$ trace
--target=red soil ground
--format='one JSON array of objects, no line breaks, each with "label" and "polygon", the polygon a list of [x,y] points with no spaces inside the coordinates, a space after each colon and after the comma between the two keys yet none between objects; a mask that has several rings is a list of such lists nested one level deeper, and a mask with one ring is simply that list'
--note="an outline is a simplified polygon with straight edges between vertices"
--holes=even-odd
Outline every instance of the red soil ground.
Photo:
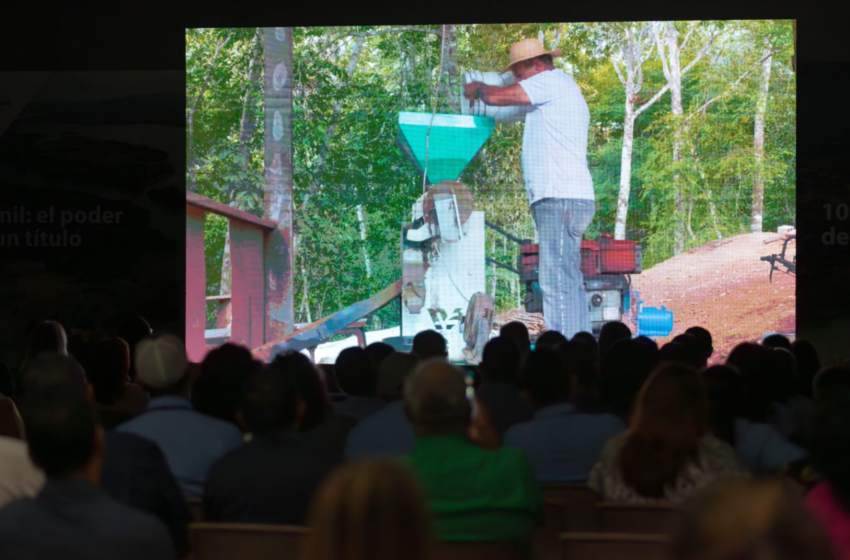
[{"label": "red soil ground", "polygon": [[[674,328],[670,337],[656,339],[660,345],[694,325],[704,326],[713,334],[715,351],[711,361],[722,361],[737,344],[747,341],[758,341],[766,332],[795,333],[796,278],[781,271],[774,272],[772,284],[768,279],[770,264],[759,260],[761,256],[780,253],[783,237],[775,233],[750,233],[705,244],[658,264],[638,275],[633,276],[633,285],[639,292],[645,306],[658,307],[662,305],[674,312]],[[791,241],[785,258],[792,261],[796,253],[796,243]]]}]

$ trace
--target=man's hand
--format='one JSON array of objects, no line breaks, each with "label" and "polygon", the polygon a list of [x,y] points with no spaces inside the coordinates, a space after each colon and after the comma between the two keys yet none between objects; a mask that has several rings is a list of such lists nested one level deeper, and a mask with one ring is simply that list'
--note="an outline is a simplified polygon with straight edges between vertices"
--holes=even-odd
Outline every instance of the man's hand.
[{"label": "man's hand", "polygon": [[464,85],[464,97],[469,100],[474,100],[479,98],[479,89],[485,86],[484,82],[476,81]]}]

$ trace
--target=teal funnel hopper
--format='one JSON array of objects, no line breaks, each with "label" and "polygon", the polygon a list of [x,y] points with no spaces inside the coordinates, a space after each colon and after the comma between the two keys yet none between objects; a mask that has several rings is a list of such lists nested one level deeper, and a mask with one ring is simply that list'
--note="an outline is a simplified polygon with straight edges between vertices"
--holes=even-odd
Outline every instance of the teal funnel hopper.
[{"label": "teal funnel hopper", "polygon": [[483,146],[494,130],[495,122],[494,118],[449,114],[434,114],[432,122],[432,113],[408,112],[400,112],[399,117],[399,126],[398,141],[400,147],[409,157],[420,173],[426,170],[426,140],[430,124],[430,138],[427,149],[427,181],[433,184],[449,180],[456,180]]}]

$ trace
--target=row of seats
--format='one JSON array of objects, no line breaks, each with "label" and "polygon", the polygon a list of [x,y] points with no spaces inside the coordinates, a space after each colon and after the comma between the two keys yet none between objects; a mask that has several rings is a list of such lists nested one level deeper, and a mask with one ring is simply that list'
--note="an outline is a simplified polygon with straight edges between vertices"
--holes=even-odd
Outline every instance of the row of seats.
[{"label": "row of seats", "polygon": [[[300,559],[301,547],[308,530],[304,527],[200,522],[189,525],[194,560],[296,560]],[[616,533],[562,533],[558,535],[559,541],[558,560],[662,560],[666,558],[669,536],[662,535]],[[520,554],[513,544],[494,542],[471,543],[437,542],[432,554],[435,560],[519,560]]]},{"label": "row of seats", "polygon": [[[669,535],[673,532],[682,511],[681,507],[668,504],[638,505],[600,502],[598,495],[584,485],[578,484],[544,485],[545,504],[543,524],[534,536],[535,546],[541,560],[622,560],[662,558],[665,553]],[[233,560],[237,558],[249,560],[263,560],[268,557],[263,551],[275,550],[278,559],[297,558],[297,550],[306,529],[302,527],[292,527],[204,523],[203,508],[201,500],[189,500],[190,505],[197,521],[191,528],[195,560]],[[516,553],[511,545],[500,543],[438,543],[435,549],[438,558],[489,558],[495,560],[513,558]]]}]

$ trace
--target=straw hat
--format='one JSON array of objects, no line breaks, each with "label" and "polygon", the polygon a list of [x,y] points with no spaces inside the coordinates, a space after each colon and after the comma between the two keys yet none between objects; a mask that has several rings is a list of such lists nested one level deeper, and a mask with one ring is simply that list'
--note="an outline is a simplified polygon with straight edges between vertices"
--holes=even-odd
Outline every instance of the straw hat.
[{"label": "straw hat", "polygon": [[546,51],[539,39],[535,38],[529,38],[513,44],[510,51],[511,62],[502,72],[508,71],[515,64],[522,61],[527,60],[548,54],[554,57],[560,56],[562,51],[558,50]]}]

